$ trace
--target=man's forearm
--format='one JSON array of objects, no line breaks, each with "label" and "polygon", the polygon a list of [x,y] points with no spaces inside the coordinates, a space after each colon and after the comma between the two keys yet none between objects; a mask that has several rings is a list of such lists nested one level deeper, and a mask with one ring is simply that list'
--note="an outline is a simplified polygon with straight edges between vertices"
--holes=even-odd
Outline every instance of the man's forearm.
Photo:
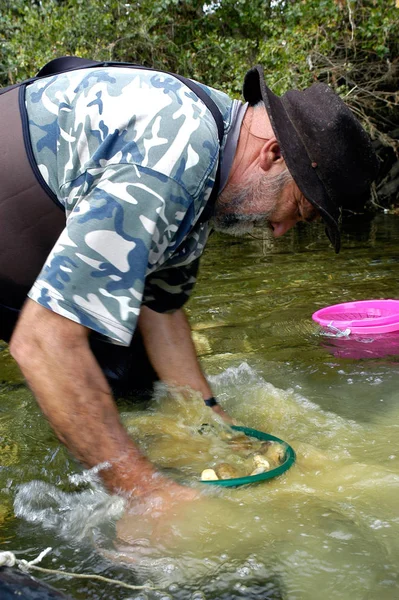
[{"label": "man's forearm", "polygon": [[22,314],[10,346],[11,351],[18,363],[42,410],[59,438],[85,466],[92,467],[105,462],[109,463],[109,467],[101,471],[101,477],[110,491],[138,494],[144,494],[158,485],[154,467],[141,455],[122,425],[107,382],[89,348],[86,332],[83,327],[49,311],[29,300]]},{"label": "man's forearm", "polygon": [[149,358],[160,379],[170,385],[188,387],[201,393],[204,399],[212,397],[212,391],[201,369],[192,339],[190,327],[183,309],[177,311],[173,313],[157,313],[143,306],[140,313],[139,326]]}]

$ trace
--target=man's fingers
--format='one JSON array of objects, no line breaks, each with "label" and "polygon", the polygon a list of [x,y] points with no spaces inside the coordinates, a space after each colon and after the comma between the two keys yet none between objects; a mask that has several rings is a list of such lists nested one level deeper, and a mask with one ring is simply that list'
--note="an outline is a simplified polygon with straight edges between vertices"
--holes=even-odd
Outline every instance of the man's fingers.
[{"label": "man's fingers", "polygon": [[216,406],[212,407],[213,412],[214,412],[220,416],[226,423],[230,424],[234,424],[235,422],[233,418],[225,411],[219,406],[221,405],[214,405]]}]

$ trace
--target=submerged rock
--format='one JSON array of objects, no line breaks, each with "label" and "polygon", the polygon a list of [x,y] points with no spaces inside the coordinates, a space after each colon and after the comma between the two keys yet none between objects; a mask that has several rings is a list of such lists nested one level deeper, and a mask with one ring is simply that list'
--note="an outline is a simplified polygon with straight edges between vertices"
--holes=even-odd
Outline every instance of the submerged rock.
[{"label": "submerged rock", "polygon": [[257,475],[262,474],[268,471],[270,469],[263,467],[265,466],[257,466],[249,475],[249,476],[253,476]]},{"label": "submerged rock", "polygon": [[217,465],[215,469],[217,475],[219,479],[234,479],[242,477],[243,473],[238,469],[232,465],[228,463],[224,462]]},{"label": "submerged rock", "polygon": [[286,453],[286,451],[283,445],[277,442],[272,442],[270,446],[268,446],[264,455],[270,462],[277,466],[283,463]]},{"label": "submerged rock", "polygon": [[253,458],[253,462],[254,462],[256,468],[260,468],[261,467],[265,469],[263,470],[270,470],[270,464],[268,460],[262,455],[258,454],[255,454]]},{"label": "submerged rock", "polygon": [[218,480],[219,478],[216,473],[213,469],[207,468],[209,469],[204,469],[201,474],[201,480],[203,481],[207,481]]},{"label": "submerged rock", "polygon": [[257,441],[250,438],[244,434],[239,434],[234,437],[228,441],[228,443],[233,452],[238,452],[253,451],[257,449]]}]

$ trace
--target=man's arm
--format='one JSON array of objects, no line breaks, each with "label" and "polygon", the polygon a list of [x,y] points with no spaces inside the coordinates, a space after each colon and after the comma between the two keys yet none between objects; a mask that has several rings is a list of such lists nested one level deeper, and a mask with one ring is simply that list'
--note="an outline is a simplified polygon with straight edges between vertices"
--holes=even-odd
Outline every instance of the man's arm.
[{"label": "man's arm", "polygon": [[66,445],[73,455],[89,468],[105,462],[110,464],[109,468],[102,469],[100,474],[106,486],[111,492],[137,496],[150,493],[161,488],[168,493],[192,493],[157,473],[155,469],[140,452],[128,435],[121,423],[110,389],[89,347],[87,329],[81,325],[52,312],[31,300],[27,300],[10,344],[11,353],[19,365],[42,410],[58,437]]},{"label": "man's arm", "polygon": [[[196,353],[195,347],[192,339],[190,327],[183,308],[171,313],[158,313],[142,305],[139,320],[139,326],[148,356],[153,367],[160,379],[167,384],[176,386],[187,387],[200,392],[204,400],[213,396],[212,391],[201,369]],[[228,422],[232,421],[219,405],[215,405],[212,410],[220,415]]]}]

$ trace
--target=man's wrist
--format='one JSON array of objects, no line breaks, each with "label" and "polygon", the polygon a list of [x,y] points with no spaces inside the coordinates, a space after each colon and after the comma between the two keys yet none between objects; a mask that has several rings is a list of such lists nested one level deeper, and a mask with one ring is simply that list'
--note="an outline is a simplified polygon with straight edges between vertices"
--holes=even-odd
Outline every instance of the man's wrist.
[{"label": "man's wrist", "polygon": [[209,398],[204,400],[205,405],[212,408],[213,407],[217,405],[218,405],[218,403],[216,399],[213,396]]}]

